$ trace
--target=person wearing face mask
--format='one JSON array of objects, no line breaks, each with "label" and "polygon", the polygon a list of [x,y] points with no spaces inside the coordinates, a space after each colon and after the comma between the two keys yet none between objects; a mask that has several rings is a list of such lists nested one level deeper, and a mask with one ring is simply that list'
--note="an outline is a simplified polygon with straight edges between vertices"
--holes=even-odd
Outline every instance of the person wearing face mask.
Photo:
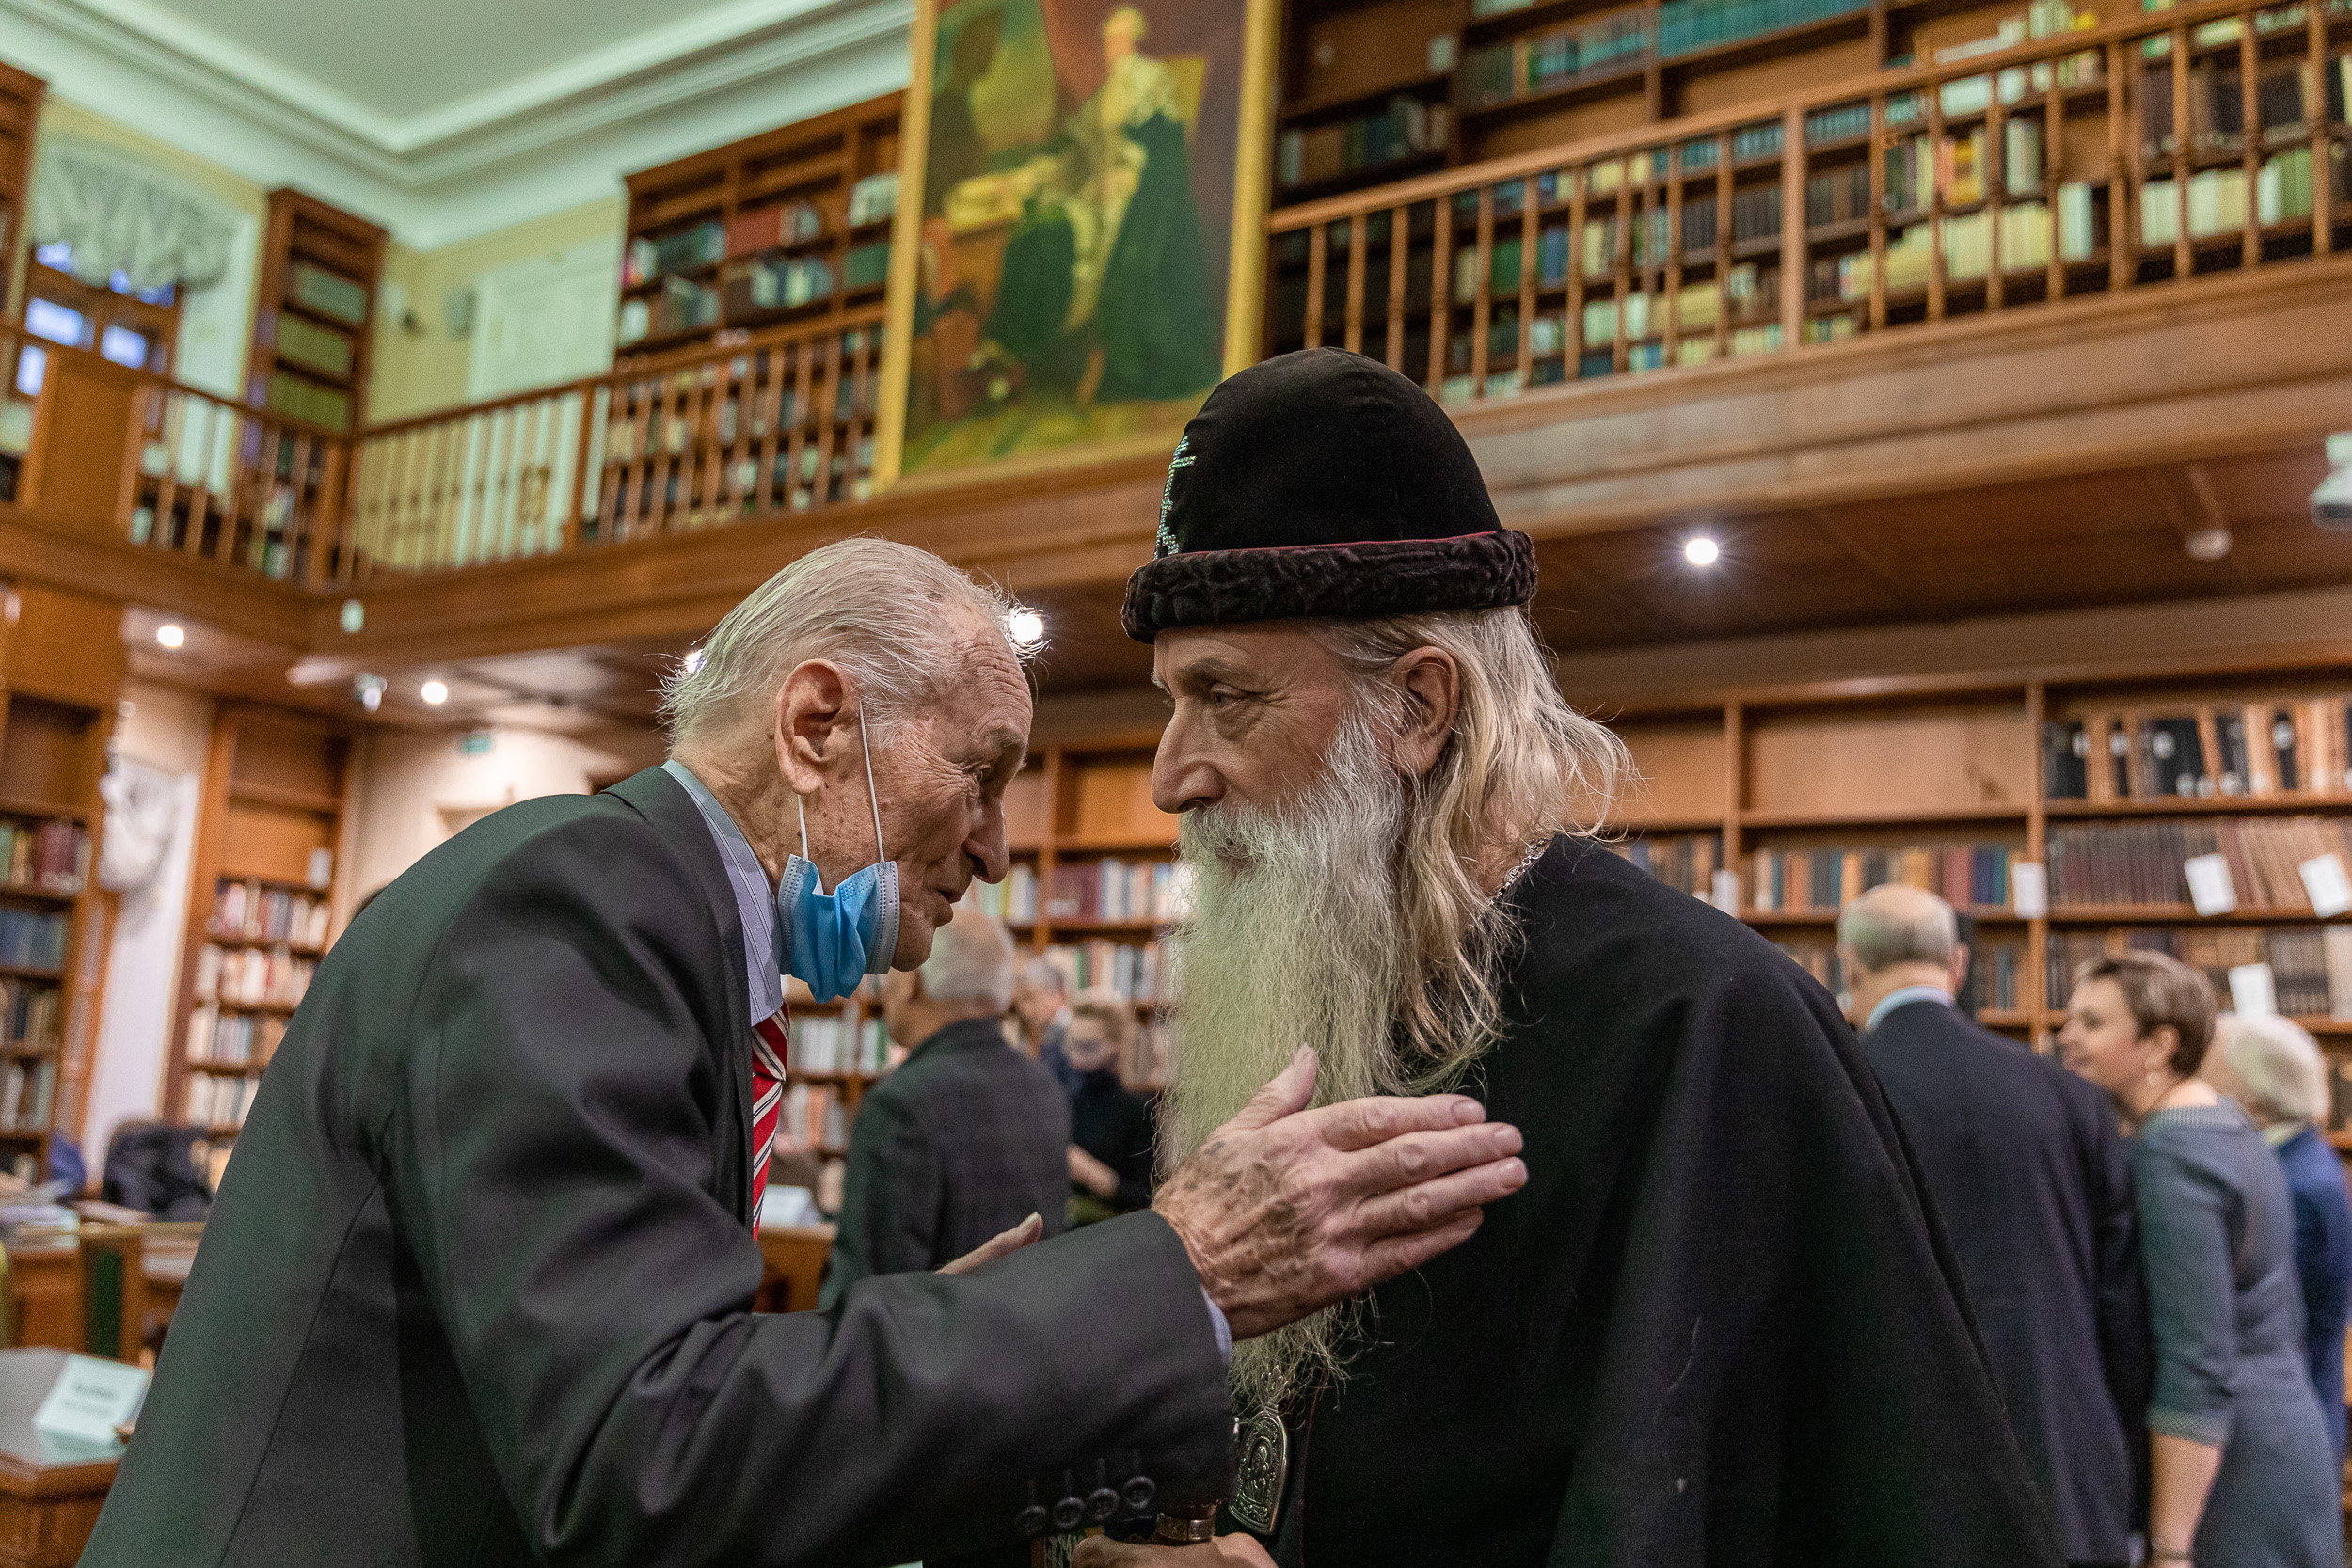
[{"label": "person wearing face mask", "polygon": [[914,547],[861,537],[806,554],[739,604],[666,688],[672,757],[601,794],[529,800],[490,815],[418,862],[347,927],[294,1016],[241,1134],[134,1437],[81,1562],[98,1568],[367,1561],[394,1568],[598,1562],[751,1568],[906,1562],[1216,1496],[1234,1464],[1228,1350],[1468,1238],[1486,1205],[1522,1183],[1518,1135],[1465,1096],[1310,1106],[1318,1065],[1302,1051],[1151,1211],[1021,1249],[1020,1230],[942,1272],[863,1278],[822,1313],[754,1312],[763,1264],[755,1234],[786,1053],[783,973],[824,996],[923,962],[970,881],[1007,874],[1003,791],[1021,766],[1032,706],[1002,596]]},{"label": "person wearing face mask", "polygon": [[1062,1044],[1077,1083],[1070,1097],[1072,1134],[1067,1157],[1073,1223],[1088,1223],[1149,1207],[1152,1189],[1154,1133],[1150,1102],[1126,1085],[1120,1066],[1136,1042],[1138,1027],[1133,1004],[1107,990],[1089,990],[1073,999]]},{"label": "person wearing face mask", "polygon": [[2091,960],[2078,971],[2058,1042],[2065,1066],[2106,1092],[2129,1130],[2156,1368],[2147,1414],[2152,1476],[2147,1562],[2153,1568],[2339,1568],[2344,1559],[2339,1478],[2331,1441],[2307,1373],[2293,1212],[2283,1171],[2248,1116],[2199,1076],[2214,1031],[2217,999],[2204,974],[2161,953],[2136,951]]}]

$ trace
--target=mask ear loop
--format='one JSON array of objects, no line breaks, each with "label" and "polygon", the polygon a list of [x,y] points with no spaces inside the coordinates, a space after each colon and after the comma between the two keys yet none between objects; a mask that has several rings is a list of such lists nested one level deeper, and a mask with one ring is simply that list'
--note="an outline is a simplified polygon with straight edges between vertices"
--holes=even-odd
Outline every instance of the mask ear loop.
[{"label": "mask ear loop", "polygon": [[878,863],[888,859],[884,849],[879,814],[879,804],[871,768],[870,745],[867,736],[867,725],[865,716],[861,714],[861,743],[865,757],[865,767],[869,791],[869,800],[877,845]]}]

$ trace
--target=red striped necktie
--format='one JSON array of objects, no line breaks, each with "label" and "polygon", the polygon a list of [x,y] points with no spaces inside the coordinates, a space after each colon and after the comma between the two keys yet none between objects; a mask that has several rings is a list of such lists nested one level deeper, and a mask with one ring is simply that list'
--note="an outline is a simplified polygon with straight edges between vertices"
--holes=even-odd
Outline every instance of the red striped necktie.
[{"label": "red striped necktie", "polygon": [[752,1152],[753,1227],[755,1232],[769,1176],[769,1162],[779,1122],[787,1062],[789,1056],[787,1006],[754,1025]]}]

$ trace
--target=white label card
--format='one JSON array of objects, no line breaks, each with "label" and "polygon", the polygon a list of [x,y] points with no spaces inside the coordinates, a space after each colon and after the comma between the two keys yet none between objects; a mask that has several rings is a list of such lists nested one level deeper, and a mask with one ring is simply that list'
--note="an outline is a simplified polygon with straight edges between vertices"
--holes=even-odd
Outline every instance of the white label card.
[{"label": "white label card", "polygon": [[2271,966],[2265,962],[2233,967],[2228,972],[2233,1009],[2239,1018],[2267,1017],[2277,1013],[2274,977]]},{"label": "white label card", "polygon": [[1736,916],[1740,914],[1740,889],[1739,876],[1735,869],[1719,869],[1712,874],[1711,901],[1715,907],[1726,913]]},{"label": "white label card", "polygon": [[2189,858],[2183,864],[2196,913],[2201,915],[2214,915],[2233,912],[2237,903],[2227,858],[2221,854],[2215,853]]},{"label": "white label card", "polygon": [[136,1366],[81,1354],[70,1354],[55,1385],[34,1417],[33,1427],[44,1434],[110,1447],[117,1442],[115,1428],[135,1418],[147,1391],[151,1373]]},{"label": "white label card", "polygon": [[2352,880],[2341,857],[2331,851],[2300,863],[2299,869],[2302,879],[2316,913],[2324,919],[2352,911]]},{"label": "white label card", "polygon": [[2033,919],[2044,917],[2048,911],[2046,868],[2040,863],[2019,862],[2012,864],[2010,871],[2013,913],[2021,918]]}]

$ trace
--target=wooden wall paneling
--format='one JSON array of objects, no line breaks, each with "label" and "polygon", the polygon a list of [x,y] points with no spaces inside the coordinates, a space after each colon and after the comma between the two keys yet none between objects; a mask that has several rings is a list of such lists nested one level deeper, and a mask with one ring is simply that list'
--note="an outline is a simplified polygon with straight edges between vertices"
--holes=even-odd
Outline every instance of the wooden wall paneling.
[{"label": "wooden wall paneling", "polygon": [[1113,849],[1174,845],[1178,818],[1159,811],[1152,800],[1152,753],[1121,751],[1106,754],[1078,754],[1073,765],[1066,761],[1063,781],[1070,803],[1066,832],[1057,836],[1070,847]]},{"label": "wooden wall paneling", "polygon": [[1640,779],[1620,805],[1620,814],[1629,825],[1718,826],[1725,814],[1725,784],[1733,769],[1730,741],[1719,714],[1657,720],[1622,720],[1612,725],[1626,743]]},{"label": "wooden wall paneling", "polygon": [[9,65],[0,64],[0,315],[13,320],[19,314],[18,291],[31,249],[26,230],[26,213],[40,108],[47,86],[42,78]]},{"label": "wooden wall paneling", "polygon": [[1744,816],[1749,820],[1864,814],[1898,817],[1991,813],[2025,816],[2032,790],[2029,754],[2020,738],[2026,721],[2015,698],[2004,697],[1996,703],[1928,707],[1906,705],[1882,711],[1837,709],[1751,714],[1747,752],[1751,771]]}]

